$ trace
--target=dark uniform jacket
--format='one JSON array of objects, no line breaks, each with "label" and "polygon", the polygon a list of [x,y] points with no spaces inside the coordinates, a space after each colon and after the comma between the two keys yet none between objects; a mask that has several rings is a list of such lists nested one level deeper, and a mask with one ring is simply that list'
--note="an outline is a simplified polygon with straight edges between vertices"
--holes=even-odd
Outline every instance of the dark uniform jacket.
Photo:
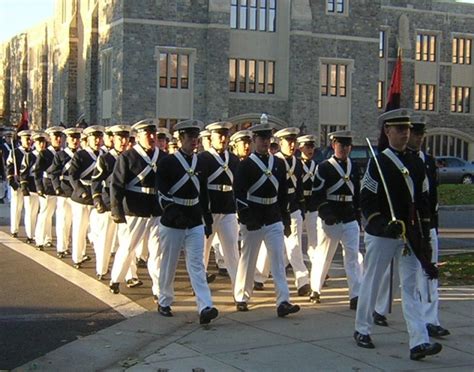
[{"label": "dark uniform jacket", "polygon": [[51,145],[49,147],[39,152],[36,162],[34,173],[34,177],[37,191],[42,194],[49,195],[56,195],[55,192],[52,181],[52,176],[48,171],[51,166],[53,162],[54,157],[57,152]]},{"label": "dark uniform jacket", "polygon": [[35,166],[37,157],[39,153],[37,150],[33,150],[26,153],[24,159],[25,167],[20,168],[20,187],[22,191],[23,191],[25,195],[30,192],[36,192],[36,188],[34,176]]},{"label": "dark uniform jacket", "polygon": [[[156,147],[153,153],[146,154],[143,148],[137,143],[133,148],[125,151],[117,158],[112,175],[110,186],[110,202],[111,214],[114,216],[122,216],[155,217],[161,215],[161,209],[158,202],[156,190],[158,162],[167,155]],[[141,180],[136,177],[146,170],[147,174]]]},{"label": "dark uniform jacket", "polygon": [[[214,150],[213,150],[203,152],[198,155],[199,160],[202,162],[205,169],[205,176],[208,181],[208,187],[210,207],[211,213],[226,214],[236,213],[236,209],[233,188],[233,181],[239,162],[238,157],[227,150],[223,154],[219,154]],[[225,160],[227,152],[228,161],[227,166]],[[216,159],[216,155],[220,158],[220,162]]]},{"label": "dark uniform jacket", "polygon": [[98,157],[101,153],[101,150],[95,152],[88,147],[85,149],[78,150],[73,156],[69,170],[70,178],[70,182],[73,188],[71,199],[78,203],[86,205],[93,205],[91,185],[92,174]]},{"label": "dark uniform jacket", "polygon": [[288,194],[289,212],[291,213],[299,209],[304,210],[304,193],[302,179],[303,170],[301,162],[294,156],[287,156],[280,152],[276,156],[283,160],[284,164],[285,164]]},{"label": "dark uniform jacket", "polygon": [[[431,261],[431,253],[429,245],[424,243],[429,242],[430,218],[428,186],[428,182],[425,175],[424,165],[421,159],[410,151],[401,152],[389,148],[376,156],[378,160],[385,179],[396,219],[403,221],[406,227],[406,237],[412,249],[424,268],[426,263]],[[386,194],[378,171],[375,162],[371,159],[362,182],[361,197],[362,213],[367,221],[366,232],[372,235],[383,237],[394,238],[387,229],[391,216]],[[391,151],[400,162],[400,167],[395,164],[384,152]],[[408,184],[413,184],[413,201]]]},{"label": "dark uniform jacket", "polygon": [[17,188],[19,188],[21,180],[21,175],[25,173],[27,166],[28,168],[27,158],[27,154],[33,150],[29,149],[26,149],[20,146],[11,151],[7,159],[7,165],[6,163],[7,171],[7,178],[10,182],[14,179],[17,183]]},{"label": "dark uniform jacket", "polygon": [[[360,201],[360,179],[357,165],[349,159],[346,161],[342,161],[334,156],[329,159],[325,160],[318,164],[314,182],[313,197],[318,210],[318,215],[325,223],[330,225],[336,223],[346,223],[359,219]],[[337,170],[333,163],[337,163],[342,174]],[[352,168],[348,171],[349,161]],[[339,182],[340,186],[336,187]]]},{"label": "dark uniform jacket", "polygon": [[110,211],[110,185],[112,180],[112,176],[115,164],[117,159],[119,155],[115,149],[113,149],[108,152],[100,156],[97,161],[92,177],[92,181],[91,188],[93,199],[96,195],[100,195],[105,206],[107,211]]},{"label": "dark uniform jacket", "polygon": [[[264,155],[255,153],[240,162],[234,180],[234,189],[240,223],[246,225],[248,230],[256,230],[265,225],[270,225],[274,223],[282,221],[285,225],[289,225],[288,192],[285,164],[282,160],[277,157],[273,156],[274,162],[272,167],[268,172],[266,181],[251,195],[260,198],[277,198],[277,202],[265,205],[247,199],[249,190],[261,177],[264,173],[258,165],[252,160],[252,156],[256,156],[268,168],[270,155],[266,154]],[[270,180],[270,175],[274,176],[278,184],[278,192]]]},{"label": "dark uniform jacket", "polygon": [[305,210],[308,212],[313,212],[317,211],[317,206],[315,197],[313,197],[313,187],[316,170],[317,163],[312,159],[306,160],[301,159],[302,167],[302,179],[303,189],[305,204]]},{"label": "dark uniform jacket", "polygon": [[437,168],[435,161],[433,157],[423,152],[415,152],[421,158],[424,163],[425,170],[428,181],[429,187],[429,196],[431,228],[438,229],[438,184],[439,184]]},{"label": "dark uniform jacket", "polygon": [[[196,155],[189,156],[180,149],[178,152],[164,158],[159,164],[157,174],[160,203],[163,208],[163,214],[161,222],[164,226],[180,229],[192,228],[204,224],[208,226],[212,225],[212,217],[209,209],[209,205],[206,172],[203,160]],[[183,177],[186,181],[177,190],[173,190]],[[187,203],[190,205],[183,205],[182,201],[186,200],[190,201],[198,199],[198,203]],[[185,167],[184,168],[179,158],[183,159]],[[198,191],[196,184],[200,187]],[[193,162],[195,166],[193,171]]]},{"label": "dark uniform jacket", "polygon": [[57,152],[54,156],[52,164],[48,171],[51,177],[53,187],[57,195],[67,197],[71,197],[73,190],[73,188],[70,182],[70,168],[72,161],[74,155],[77,150],[69,148],[65,148],[65,149]]}]

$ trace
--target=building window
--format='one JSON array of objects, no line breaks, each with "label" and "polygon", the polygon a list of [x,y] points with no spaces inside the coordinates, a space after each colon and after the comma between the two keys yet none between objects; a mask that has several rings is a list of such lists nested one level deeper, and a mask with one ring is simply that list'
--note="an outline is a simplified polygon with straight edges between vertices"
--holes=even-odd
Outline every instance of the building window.
[{"label": "building window", "polygon": [[230,19],[230,25],[232,29],[253,30],[276,32],[276,0],[231,0]]},{"label": "building window", "polygon": [[423,84],[415,84],[415,96],[414,109],[422,111],[435,111],[435,97],[436,89],[435,85]]},{"label": "building window", "polygon": [[186,120],[188,119],[181,118],[183,119],[175,118],[159,118],[158,122],[158,126],[161,128],[166,128],[170,130],[171,133],[174,129],[174,126],[179,122]]},{"label": "building window", "polygon": [[329,146],[328,135],[333,132],[336,131],[343,130],[347,129],[345,125],[321,124],[320,129],[320,140],[321,148],[328,146]]},{"label": "building window", "polygon": [[229,61],[229,91],[233,92],[246,93],[275,94],[275,61],[261,61],[231,58]]},{"label": "building window", "polygon": [[454,37],[452,44],[452,64],[471,64],[471,52],[472,40],[468,38]]},{"label": "building window", "polygon": [[344,14],[346,10],[346,0],[327,0],[327,13],[340,14]]},{"label": "building window", "polygon": [[111,50],[107,50],[107,51],[102,52],[102,91],[107,91],[112,89],[112,55]]},{"label": "building window", "polygon": [[159,72],[160,76],[159,81],[160,88],[183,89],[189,89],[189,54],[182,54],[167,52],[161,52],[159,58]]},{"label": "building window", "polygon": [[378,81],[377,86],[377,107],[378,109],[382,109],[384,106],[384,82],[382,81]]},{"label": "building window", "polygon": [[436,36],[428,34],[417,34],[416,45],[416,61],[421,61],[436,62]]},{"label": "building window", "polygon": [[422,149],[426,152],[433,156],[453,156],[468,160],[468,155],[469,143],[461,138],[452,135],[436,134],[432,135],[428,134],[423,144]]},{"label": "building window", "polygon": [[470,113],[470,95],[471,87],[451,87],[451,112],[456,113]]},{"label": "building window", "polygon": [[321,96],[345,97],[347,93],[346,91],[347,83],[347,65],[343,64],[329,64],[323,63],[321,66]]},{"label": "building window", "polygon": [[380,32],[379,30],[379,58],[383,58],[385,55],[385,31],[381,30]]}]

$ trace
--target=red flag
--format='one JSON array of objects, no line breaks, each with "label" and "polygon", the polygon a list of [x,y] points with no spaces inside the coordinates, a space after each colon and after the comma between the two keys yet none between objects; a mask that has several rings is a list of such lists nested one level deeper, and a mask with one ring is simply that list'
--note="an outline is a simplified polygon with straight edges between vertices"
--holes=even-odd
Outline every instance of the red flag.
[{"label": "red flag", "polygon": [[25,107],[23,110],[22,114],[21,119],[17,127],[17,132],[19,132],[23,130],[28,130],[29,128],[29,117],[27,108]]},{"label": "red flag", "polygon": [[389,111],[400,108],[400,100],[402,85],[402,64],[401,53],[399,53],[392,75],[390,86],[387,97],[386,112]]}]

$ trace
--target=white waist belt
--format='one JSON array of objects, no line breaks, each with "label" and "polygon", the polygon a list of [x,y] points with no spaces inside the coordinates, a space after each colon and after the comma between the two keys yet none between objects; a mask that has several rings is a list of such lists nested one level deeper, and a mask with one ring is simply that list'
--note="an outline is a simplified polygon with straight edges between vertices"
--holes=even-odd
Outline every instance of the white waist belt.
[{"label": "white waist belt", "polygon": [[327,198],[327,200],[335,201],[348,202],[352,201],[353,199],[352,195],[328,195]]},{"label": "white waist belt", "polygon": [[151,194],[155,194],[155,189],[150,187],[131,186],[126,186],[126,190],[133,191],[138,193]]},{"label": "white waist belt", "polygon": [[295,188],[288,188],[288,194],[290,194],[295,193]]},{"label": "white waist belt", "polygon": [[247,197],[248,200],[253,202],[256,203],[264,205],[269,205],[273,204],[277,202],[277,197],[264,198],[251,195],[248,194]]},{"label": "white waist belt", "polygon": [[82,180],[81,178],[80,182],[84,185],[87,186],[91,186],[91,182],[92,184],[91,180]]},{"label": "white waist belt", "polygon": [[311,196],[312,194],[312,190],[304,190],[304,196]]},{"label": "white waist belt", "polygon": [[193,199],[186,199],[180,198],[173,196],[173,201],[177,204],[185,206],[193,206],[199,203],[199,198],[197,197]]},{"label": "white waist belt", "polygon": [[225,192],[229,192],[233,190],[232,186],[230,185],[213,184],[209,184],[208,186],[208,190],[212,190]]}]

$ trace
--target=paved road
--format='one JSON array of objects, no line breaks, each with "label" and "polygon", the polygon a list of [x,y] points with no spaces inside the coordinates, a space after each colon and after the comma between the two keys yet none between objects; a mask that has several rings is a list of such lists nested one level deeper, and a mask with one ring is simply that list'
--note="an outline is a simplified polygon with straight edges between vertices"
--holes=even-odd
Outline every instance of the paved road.
[{"label": "paved road", "polygon": [[124,319],[122,315],[91,295],[23,255],[15,252],[3,244],[0,244],[0,308],[0,369],[12,369],[76,339],[89,335],[118,322]]}]

